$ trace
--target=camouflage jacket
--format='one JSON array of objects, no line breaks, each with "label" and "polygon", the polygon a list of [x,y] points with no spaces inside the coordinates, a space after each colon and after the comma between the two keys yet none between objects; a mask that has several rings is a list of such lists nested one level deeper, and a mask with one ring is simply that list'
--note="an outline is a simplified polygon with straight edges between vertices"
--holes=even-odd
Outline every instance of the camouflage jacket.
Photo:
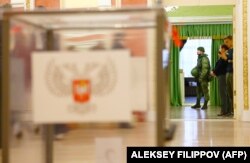
[{"label": "camouflage jacket", "polygon": [[203,55],[199,55],[197,61],[197,66],[198,72],[199,76],[198,74],[198,79],[200,82],[204,81],[208,81],[208,77],[210,72],[210,63],[209,59],[206,54],[201,54]]}]

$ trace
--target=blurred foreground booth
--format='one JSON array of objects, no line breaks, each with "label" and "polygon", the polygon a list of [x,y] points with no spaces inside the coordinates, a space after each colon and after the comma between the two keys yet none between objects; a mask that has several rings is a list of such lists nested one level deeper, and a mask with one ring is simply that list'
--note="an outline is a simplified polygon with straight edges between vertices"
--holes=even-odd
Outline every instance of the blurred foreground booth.
[{"label": "blurred foreground booth", "polygon": [[[168,24],[164,9],[158,8],[147,9],[141,8],[131,9],[110,9],[88,10],[48,11],[14,12],[4,12],[2,23],[2,58],[1,62],[2,78],[1,114],[2,154],[3,163],[11,163],[22,162],[31,163],[56,162],[57,152],[53,152],[58,148],[54,141],[54,129],[63,124],[77,124],[96,123],[100,124],[117,123],[121,128],[126,127],[139,128],[133,117],[133,113],[140,115],[137,121],[154,123],[154,130],[150,131],[154,133],[153,145],[164,146],[166,135],[170,128],[169,118],[168,75],[168,51],[167,46],[169,41]],[[82,155],[87,154],[83,151]]]}]

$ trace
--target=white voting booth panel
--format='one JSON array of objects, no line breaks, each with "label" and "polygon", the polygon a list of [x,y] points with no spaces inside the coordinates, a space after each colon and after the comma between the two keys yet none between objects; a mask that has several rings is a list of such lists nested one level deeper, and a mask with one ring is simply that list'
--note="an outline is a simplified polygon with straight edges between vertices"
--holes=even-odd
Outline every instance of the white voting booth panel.
[{"label": "white voting booth panel", "polygon": [[131,94],[130,91],[131,82],[130,59],[130,54],[128,50],[116,50],[114,51],[97,51],[75,52],[34,52],[32,55],[32,88],[34,121],[38,123],[81,122],[127,122],[132,120]]}]

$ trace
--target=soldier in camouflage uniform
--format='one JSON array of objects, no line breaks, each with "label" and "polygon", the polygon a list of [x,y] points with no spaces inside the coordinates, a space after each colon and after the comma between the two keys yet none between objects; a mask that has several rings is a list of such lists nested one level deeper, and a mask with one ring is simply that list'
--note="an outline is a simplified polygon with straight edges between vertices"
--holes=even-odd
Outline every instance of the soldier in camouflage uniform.
[{"label": "soldier in camouflage uniform", "polygon": [[196,77],[197,83],[197,89],[196,87],[197,95],[197,99],[196,104],[191,108],[199,108],[201,107],[200,102],[202,96],[204,93],[204,97],[205,99],[204,104],[201,109],[207,109],[207,105],[209,100],[209,94],[208,87],[209,79],[208,79],[210,71],[210,63],[209,59],[205,53],[204,54],[205,50],[203,47],[198,47],[197,50],[198,59],[197,60],[197,64],[196,68],[198,73],[197,73]]}]

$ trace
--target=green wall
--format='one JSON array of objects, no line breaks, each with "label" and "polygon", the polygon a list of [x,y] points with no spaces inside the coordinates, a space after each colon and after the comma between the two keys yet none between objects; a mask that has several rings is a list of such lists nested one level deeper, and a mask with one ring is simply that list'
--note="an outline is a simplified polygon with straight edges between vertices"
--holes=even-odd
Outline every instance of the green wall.
[{"label": "green wall", "polygon": [[204,16],[232,16],[233,14],[233,6],[180,6],[177,10],[173,11],[167,13],[169,17],[187,17]]}]

